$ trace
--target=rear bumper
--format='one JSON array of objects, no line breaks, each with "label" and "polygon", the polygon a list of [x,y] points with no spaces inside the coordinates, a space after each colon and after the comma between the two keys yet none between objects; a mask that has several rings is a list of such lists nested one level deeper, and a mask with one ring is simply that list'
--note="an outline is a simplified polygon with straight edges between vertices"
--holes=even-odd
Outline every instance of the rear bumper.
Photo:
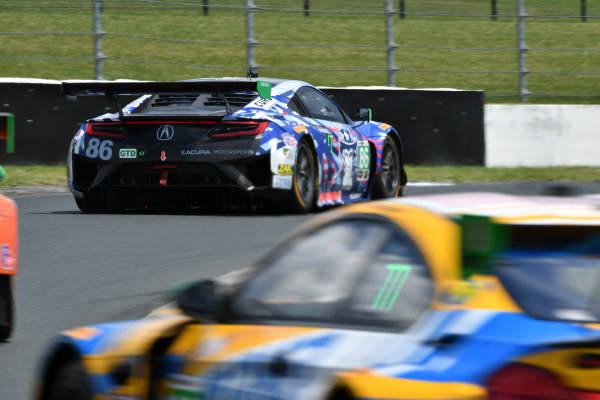
[{"label": "rear bumper", "polygon": [[73,155],[70,188],[76,198],[91,197],[100,202],[99,207],[103,210],[113,210],[159,208],[229,208],[244,204],[253,204],[254,198],[266,198],[272,195],[272,173],[270,169],[270,156],[266,155],[219,163],[196,162],[154,163],[137,163],[101,164],[77,155]]}]

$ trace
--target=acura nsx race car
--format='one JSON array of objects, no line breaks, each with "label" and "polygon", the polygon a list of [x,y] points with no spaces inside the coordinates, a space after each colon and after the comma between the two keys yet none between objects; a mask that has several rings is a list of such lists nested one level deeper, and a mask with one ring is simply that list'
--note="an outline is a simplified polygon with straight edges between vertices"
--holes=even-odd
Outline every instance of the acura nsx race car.
[{"label": "acura nsx race car", "polygon": [[249,399],[314,400],[385,399],[554,400],[597,399],[600,392],[600,257],[600,211],[597,200],[576,198],[524,197],[486,193],[435,195],[358,204],[325,213],[307,223],[253,267],[190,285],[179,293],[175,306],[157,311],[145,319],[88,326],[65,331],[52,342],[41,364],[38,399]]},{"label": "acura nsx race car", "polygon": [[[68,157],[68,184],[80,209],[85,212],[173,207],[177,208],[232,207],[263,200],[296,212],[305,212],[317,207],[399,196],[407,180],[403,165],[402,144],[397,131],[388,124],[370,121],[370,109],[359,109],[360,121],[354,121],[324,93],[305,82],[289,80],[245,78],[222,78],[171,82],[62,82],[63,92],[68,96],[94,95],[103,94],[116,104],[117,113],[102,115],[85,121],[72,140]],[[143,94],[122,109],[118,104],[118,97],[125,94]]]}]

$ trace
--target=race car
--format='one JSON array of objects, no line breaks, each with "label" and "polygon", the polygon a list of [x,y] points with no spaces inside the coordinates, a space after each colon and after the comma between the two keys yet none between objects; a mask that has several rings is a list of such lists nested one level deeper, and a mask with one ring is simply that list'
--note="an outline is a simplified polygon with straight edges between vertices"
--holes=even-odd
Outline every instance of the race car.
[{"label": "race car", "polygon": [[580,198],[524,197],[489,193],[468,193],[414,197],[357,204],[322,213],[297,230],[256,265],[207,281],[193,283],[179,292],[174,305],[163,307],[144,319],[95,325],[65,331],[52,341],[39,369],[38,399],[282,399],[320,399],[324,400],[381,399],[549,400],[596,399],[600,390],[600,293],[597,289],[600,282],[600,211],[597,200]]},{"label": "race car", "polygon": [[[14,311],[13,278],[18,272],[18,218],[17,207],[14,201],[5,196],[0,193],[0,341],[4,341],[10,337],[13,329],[14,321]],[[2,181],[5,175],[3,168],[0,165],[0,181]]]},{"label": "race car", "polygon": [[[357,121],[352,120],[337,104],[321,91],[305,82],[263,78],[221,78],[170,82],[62,82],[63,93],[68,96],[104,95],[115,104],[116,113],[102,115],[85,121],[71,142],[68,157],[68,184],[78,206],[83,212],[94,212],[162,208],[229,208],[264,204],[303,214],[314,208],[399,196],[407,180],[403,162],[403,147],[399,134],[391,125],[370,120],[370,109],[359,109]],[[120,95],[142,94],[122,109],[118,102]]]}]

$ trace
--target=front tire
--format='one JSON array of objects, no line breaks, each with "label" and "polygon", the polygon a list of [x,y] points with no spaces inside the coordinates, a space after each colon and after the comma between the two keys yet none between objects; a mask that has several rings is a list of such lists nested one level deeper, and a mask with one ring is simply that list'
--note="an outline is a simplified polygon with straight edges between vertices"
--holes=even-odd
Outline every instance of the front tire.
[{"label": "front tire", "polygon": [[70,360],[59,367],[53,380],[50,384],[48,392],[47,400],[92,400],[92,393],[88,377],[83,366],[79,360]]},{"label": "front tire", "polygon": [[14,306],[11,279],[11,275],[0,275],[0,341],[5,341],[10,337],[13,329],[13,320]]},{"label": "front tire", "polygon": [[388,136],[384,142],[381,159],[381,167],[378,175],[376,178],[373,189],[373,199],[393,198],[402,195],[402,180],[403,169],[401,156],[399,148],[396,142],[392,137]]},{"label": "front tire", "polygon": [[306,140],[302,139],[296,150],[296,157],[292,182],[292,187],[290,192],[285,201],[286,206],[292,211],[298,213],[309,213],[315,204],[316,194],[316,181],[317,169],[316,160],[314,152]]}]

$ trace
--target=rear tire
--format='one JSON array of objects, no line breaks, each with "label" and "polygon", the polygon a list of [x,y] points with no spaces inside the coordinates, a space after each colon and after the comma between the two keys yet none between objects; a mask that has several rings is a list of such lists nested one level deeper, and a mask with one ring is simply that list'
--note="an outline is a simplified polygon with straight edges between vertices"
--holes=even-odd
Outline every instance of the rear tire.
[{"label": "rear tire", "polygon": [[84,193],[82,198],[75,197],[75,201],[79,209],[84,213],[97,213],[101,211],[101,200],[100,196],[98,192],[92,192],[88,193]]},{"label": "rear tire", "polygon": [[384,142],[381,159],[381,168],[375,180],[372,195],[373,199],[393,198],[402,195],[403,190],[402,183],[403,166],[400,151],[396,142],[392,137],[388,136]]},{"label": "rear tire", "polygon": [[0,341],[4,341],[10,337],[13,329],[13,322],[14,306],[11,280],[12,280],[10,275],[0,275]]},{"label": "rear tire", "polygon": [[289,194],[284,201],[287,208],[296,213],[307,213],[311,211],[315,204],[316,194],[317,169],[315,153],[304,138],[300,142],[296,150],[296,157],[292,181],[292,187]]},{"label": "rear tire", "polygon": [[47,400],[92,400],[92,393],[88,377],[83,366],[79,360],[71,360],[61,365],[56,373],[52,382],[50,382]]}]

